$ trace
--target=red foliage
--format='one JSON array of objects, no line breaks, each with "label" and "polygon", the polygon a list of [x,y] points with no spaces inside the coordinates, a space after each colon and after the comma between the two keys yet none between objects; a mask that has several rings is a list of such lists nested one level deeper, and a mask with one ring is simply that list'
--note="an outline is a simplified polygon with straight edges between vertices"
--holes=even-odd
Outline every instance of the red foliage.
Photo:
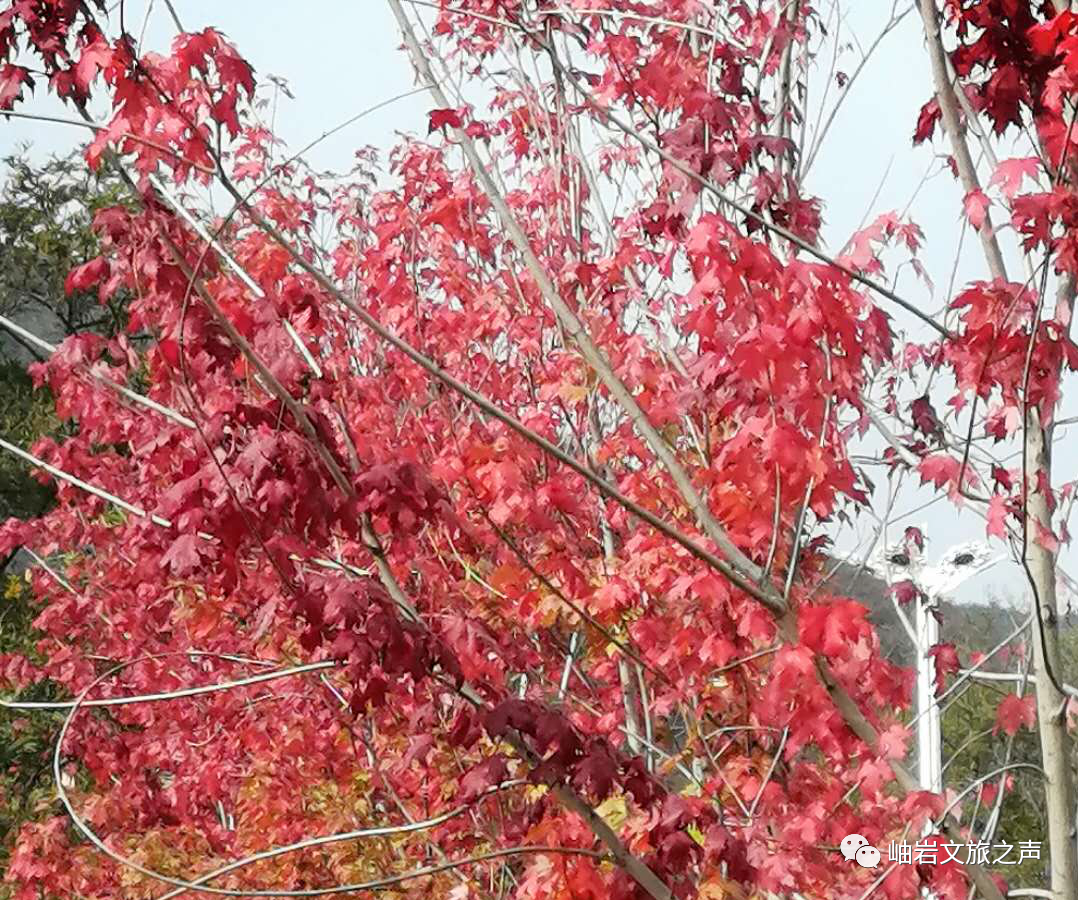
[{"label": "red foliage", "polygon": [[995,731],[1003,730],[1007,735],[1012,736],[1018,732],[1023,726],[1032,730],[1036,721],[1035,697],[1031,694],[1021,697],[1015,694],[1008,694],[1000,703],[997,713],[997,721]]},{"label": "red foliage", "polygon": [[[136,54],[129,37],[107,38],[83,3],[51,0],[0,13],[0,60],[13,59],[18,37],[46,70],[53,93],[78,105],[103,89],[112,113],[86,153],[93,164],[112,151],[139,174],[140,208],[112,207],[96,215],[103,254],[69,273],[67,291],[131,292],[129,332],[154,337],[141,355],[127,339],[73,338],[34,373],[77,429],[34,450],[49,463],[126,501],[126,514],[68,483],[41,522],[0,528],[0,552],[31,540],[38,553],[71,552],[68,593],[36,570],[40,664],[7,658],[1,671],[12,686],[50,679],[76,696],[106,671],[102,660],[139,660],[93,688],[96,696],[159,693],[239,678],[260,659],[325,664],[285,681],[76,715],[62,752],[85,776],[71,795],[91,826],[144,867],[183,872],[371,820],[437,819],[424,833],[402,828],[392,842],[301,853],[228,876],[235,890],[293,890],[428,860],[432,843],[451,858],[523,845],[597,851],[604,828],[565,798],[597,806],[621,841],[681,898],[722,880],[728,888],[860,897],[873,874],[838,865],[834,847],[850,831],[884,846],[939,799],[893,792],[891,761],[903,758],[910,675],[885,662],[863,604],[819,591],[818,557],[791,538],[807,507],[822,522],[868,496],[847,448],[874,376],[895,362],[890,321],[850,273],[880,273],[886,244],[917,253],[920,229],[889,213],[852,238],[838,267],[792,250],[762,223],[817,241],[821,206],[789,172],[790,145],[758,96],[749,60],[774,74],[787,48],[805,41],[809,10],[782,17],[735,3],[728,12],[732,31],[696,53],[681,28],[581,11],[577,21],[551,8],[545,25],[586,47],[589,70],[560,73],[588,85],[594,101],[542,115],[549,85],[500,86],[486,111],[431,110],[426,138],[402,141],[377,192],[363,165],[350,183],[326,185],[287,162],[221,230],[221,241],[251,280],[240,278],[153,193],[145,176],[164,170],[180,185],[222,174],[252,181],[268,173],[272,136],[252,123],[253,70],[216,29],[178,36],[169,55]],[[906,348],[904,362],[950,368],[959,394],[999,403],[985,421],[989,434],[1006,438],[1025,403],[1051,418],[1063,369],[1078,364],[1064,321],[1041,321],[1031,289],[995,281],[972,284],[951,302],[959,322],[936,346]],[[1078,60],[1076,19],[1044,16],[1018,0],[950,0],[955,68],[998,133],[1032,116],[1054,161],[1068,158],[1059,118]],[[121,898],[129,877],[50,819],[22,832],[7,877],[24,893]],[[601,146],[596,174],[582,169],[567,124],[605,125],[606,105],[650,121],[666,157],[611,229],[568,214],[565,196],[590,197],[590,174],[616,184],[647,169],[639,146],[619,138]],[[1063,270],[1078,270],[1078,202],[1068,187],[1021,196],[1031,160],[1010,160],[994,178],[1028,247],[1050,246]],[[580,855],[520,862],[518,897],[640,897],[625,871]],[[434,31],[439,46],[481,68],[507,47],[524,3],[442,5]],[[610,384],[619,378],[757,579],[732,580],[700,560],[720,548]],[[910,404],[920,479],[957,496],[983,484],[953,453],[928,395]],[[672,760],[678,723],[722,761],[679,794],[672,763],[647,757],[629,726],[645,712]],[[526,261],[476,172],[461,165],[448,128],[480,138],[496,164],[514,173],[504,201],[536,258]],[[694,557],[543,451],[541,438],[703,548]],[[547,300],[554,290],[603,351],[613,374],[603,383]],[[86,372],[126,385],[137,373],[150,399],[183,414],[169,418],[130,404]],[[701,201],[702,183],[742,186],[751,216]],[[1013,477],[995,470],[990,531],[1004,533]],[[0,108],[18,101],[28,73],[8,61],[0,71]],[[882,737],[873,744],[852,726],[837,690],[847,693]],[[638,323],[665,320],[686,339],[667,352]],[[1012,734],[1031,714],[1015,697],[1000,707],[1000,727]],[[959,668],[953,646],[933,647],[939,682]],[[930,139],[941,113],[931,101],[916,124],[915,143]],[[965,198],[969,220],[980,229],[991,200],[978,190]],[[916,892],[920,877],[907,872],[883,883],[888,897]],[[942,897],[965,896],[962,875],[931,875]],[[757,600],[764,588],[792,610],[778,618]],[[643,287],[653,271],[667,278],[662,297]],[[475,392],[516,421],[477,410]],[[901,603],[920,596],[913,583],[898,584]],[[464,897],[448,879],[434,893]],[[666,4],[675,20],[694,4]]]}]

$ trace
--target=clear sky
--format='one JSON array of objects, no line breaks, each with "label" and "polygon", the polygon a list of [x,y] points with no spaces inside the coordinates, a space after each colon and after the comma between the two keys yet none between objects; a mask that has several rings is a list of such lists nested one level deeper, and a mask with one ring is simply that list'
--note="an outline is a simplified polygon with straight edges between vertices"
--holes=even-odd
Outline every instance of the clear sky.
[{"label": "clear sky", "polygon": [[[909,206],[911,217],[921,225],[927,238],[921,257],[935,284],[934,294],[905,267],[897,283],[903,295],[933,312],[945,302],[961,234],[961,193],[949,174],[942,174],[941,144],[911,150],[911,137],[920,107],[933,93],[917,15],[909,14],[875,49],[868,64],[849,88],[809,178],[809,189],[826,200],[826,245],[837,251],[871,208],[872,215]],[[262,83],[271,75],[285,79],[295,99],[278,98],[274,128],[294,151],[359,112],[416,87],[389,6],[380,0],[347,3],[310,0],[299,4],[253,0],[175,0],[176,9],[187,31],[213,25],[225,33],[254,66]],[[425,132],[431,102],[421,93],[394,102],[319,144],[306,157],[318,169],[348,170],[354,150],[367,145],[388,149],[399,132]],[[890,2],[850,2],[841,28],[829,27],[838,40],[837,69],[850,76],[890,16]],[[29,140],[35,154],[64,152],[86,137],[84,130],[57,124],[10,120],[0,125],[0,156]],[[983,536],[983,522],[970,514],[958,514],[944,499],[904,523],[927,522],[936,554],[955,542]],[[1002,565],[960,591],[965,600],[983,598],[990,584],[1018,590],[1023,582],[1017,567]],[[145,34],[146,47],[164,48],[175,31],[162,2],[153,2]],[[967,233],[955,284],[985,276],[977,241]],[[128,0],[125,10],[128,31],[139,35],[146,17],[147,0]],[[39,92],[23,109],[62,115],[64,109]],[[930,491],[906,491],[895,509],[900,513],[932,498]],[[816,118],[823,78],[809,85],[810,122]],[[837,533],[838,545],[851,551],[862,529]],[[1059,453],[1066,477],[1075,477],[1074,454]],[[1068,552],[1064,559],[1078,573],[1078,557]],[[871,476],[885,487],[884,471],[874,469]],[[832,83],[829,104],[839,93]],[[273,96],[267,84],[262,96]]]}]

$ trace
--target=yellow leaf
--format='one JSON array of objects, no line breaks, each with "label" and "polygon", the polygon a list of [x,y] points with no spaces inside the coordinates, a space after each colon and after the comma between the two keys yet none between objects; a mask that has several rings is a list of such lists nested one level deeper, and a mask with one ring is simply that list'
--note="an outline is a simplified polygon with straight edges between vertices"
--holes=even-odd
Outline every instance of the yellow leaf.
[{"label": "yellow leaf", "polygon": [[567,404],[571,404],[584,401],[587,397],[589,392],[589,387],[585,385],[569,384],[563,384],[559,390],[559,397]]},{"label": "yellow leaf", "polygon": [[628,815],[626,803],[624,796],[611,795],[595,811],[612,829],[618,829],[625,821]]},{"label": "yellow leaf", "polygon": [[682,796],[697,797],[702,796],[702,787],[697,781],[693,780],[688,782],[680,792]]},{"label": "yellow leaf", "polygon": [[746,894],[737,884],[716,875],[699,885],[697,893],[698,900],[746,900]]},{"label": "yellow leaf", "polygon": [[530,802],[534,802],[545,796],[548,790],[547,785],[534,785],[525,789],[525,798]]},{"label": "yellow leaf", "polygon": [[708,881],[700,886],[697,895],[700,900],[726,900],[730,896],[723,886],[720,881]]}]

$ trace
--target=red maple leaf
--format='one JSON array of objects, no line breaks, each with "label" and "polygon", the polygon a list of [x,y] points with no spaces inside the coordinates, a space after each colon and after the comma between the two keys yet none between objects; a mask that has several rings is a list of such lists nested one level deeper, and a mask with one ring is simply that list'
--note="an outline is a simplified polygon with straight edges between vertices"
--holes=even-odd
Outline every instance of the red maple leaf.
[{"label": "red maple leaf", "polygon": [[800,618],[801,638],[805,645],[828,656],[837,657],[847,655],[852,647],[867,631],[866,615],[868,611],[864,605],[852,600],[836,600],[828,604],[809,606],[802,609]]},{"label": "red maple leaf", "polygon": [[114,49],[102,38],[87,46],[81,51],[78,61],[74,68],[74,84],[80,95],[86,96],[91,83],[100,71],[112,63],[114,55]]},{"label": "red maple leaf", "polygon": [[11,109],[16,101],[22,98],[23,87],[34,88],[34,83],[29,70],[22,66],[5,63],[0,68],[0,110]]},{"label": "red maple leaf", "polygon": [[939,643],[930,648],[928,652],[935,662],[935,670],[936,692],[937,696],[943,693],[945,685],[945,678],[949,675],[955,674],[961,667],[956,647],[950,643]]},{"label": "red maple leaf", "polygon": [[1042,56],[1051,56],[1055,54],[1060,42],[1073,28],[1076,18],[1074,14],[1069,11],[1065,11],[1053,17],[1047,22],[1039,23],[1028,29],[1027,35],[1031,49],[1036,53]]},{"label": "red maple leaf", "polygon": [[1008,507],[1009,503],[1008,498],[1004,495],[996,494],[991,497],[986,514],[987,524],[987,535],[1003,539],[1007,537],[1006,520],[1009,513]]},{"label": "red maple leaf", "polygon": [[463,116],[461,111],[457,109],[448,108],[434,109],[428,113],[429,121],[428,134],[438,130],[443,130],[447,127],[459,128],[463,127]]},{"label": "red maple leaf", "polygon": [[77,267],[70,272],[65,280],[65,294],[70,295],[76,291],[84,291],[108,278],[110,267],[108,261],[103,257],[98,257]]},{"label": "red maple leaf", "polygon": [[930,481],[939,489],[957,480],[961,467],[961,462],[945,453],[934,453],[922,459],[918,466],[923,482]]},{"label": "red maple leaf", "polygon": [[944,429],[934,409],[929,396],[925,395],[913,401],[910,406],[910,412],[915,429],[941,443],[944,441]]},{"label": "red maple leaf", "polygon": [[985,111],[991,119],[996,133],[1001,134],[1009,125],[1021,123],[1021,104],[1029,99],[1028,86],[1024,83],[1021,72],[1017,66],[1007,62],[995,69],[982,89]]},{"label": "red maple leaf", "polygon": [[906,579],[892,584],[890,589],[897,602],[903,605],[907,605],[923,596],[922,592],[912,580]]},{"label": "red maple leaf", "polygon": [[903,759],[907,754],[910,741],[910,728],[900,723],[895,723],[880,731],[878,742],[878,747],[881,754],[885,759]]},{"label": "red maple leaf", "polygon": [[1004,160],[999,163],[989,182],[989,186],[999,186],[1005,197],[1012,200],[1017,194],[1025,178],[1029,178],[1035,181],[1040,173],[1041,163],[1037,157],[1017,158]]},{"label": "red maple leaf", "polygon": [[509,774],[507,758],[502,754],[496,754],[473,767],[461,778],[459,788],[459,802],[468,803],[482,795],[486,790],[506,780]]},{"label": "red maple leaf", "polygon": [[993,730],[995,734],[1001,729],[1009,736],[1014,736],[1023,727],[1033,730],[1036,720],[1035,697],[1031,694],[1021,697],[1015,694],[1008,694],[1000,703],[997,709],[996,724]]},{"label": "red maple leaf", "polygon": [[184,534],[175,539],[161,558],[161,565],[170,569],[174,575],[181,577],[189,573],[198,567],[201,561],[200,549],[201,539],[191,534]]},{"label": "red maple leaf", "polygon": [[919,527],[913,526],[908,526],[904,529],[903,538],[907,545],[914,547],[920,552],[923,552],[925,548],[925,540],[923,532]]},{"label": "red maple leaf", "polygon": [[979,230],[983,227],[991,201],[981,189],[977,188],[965,195],[963,202],[964,209],[967,217],[974,229]]},{"label": "red maple leaf", "polygon": [[1009,492],[1013,489],[1014,481],[1012,474],[1008,470],[997,464],[993,464],[991,471],[991,476],[995,484],[1000,487]]},{"label": "red maple leaf", "polygon": [[921,108],[913,138],[913,145],[918,145],[930,139],[942,114],[938,101],[934,97]]}]

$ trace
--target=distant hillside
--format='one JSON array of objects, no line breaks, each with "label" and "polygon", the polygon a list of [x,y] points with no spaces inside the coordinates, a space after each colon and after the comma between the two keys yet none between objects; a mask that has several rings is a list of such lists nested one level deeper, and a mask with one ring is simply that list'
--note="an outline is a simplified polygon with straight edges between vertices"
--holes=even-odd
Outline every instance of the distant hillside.
[{"label": "distant hillside", "polygon": [[[867,570],[858,571],[857,566],[840,562],[824,588],[841,596],[848,596],[861,602],[870,610],[870,618],[877,629],[884,655],[894,662],[909,666],[914,664],[913,650],[885,583]],[[1020,611],[996,604],[987,603],[958,605],[944,602],[941,606],[941,637],[944,642],[954,643],[962,652],[963,661],[970,651],[987,652],[995,647],[1012,633],[1020,622]],[[913,608],[907,606],[904,610],[912,622]],[[836,563],[832,561],[827,564],[828,572]],[[987,665],[987,669],[996,669],[999,665]],[[1065,627],[1074,628],[1073,624],[1067,623]]]}]

